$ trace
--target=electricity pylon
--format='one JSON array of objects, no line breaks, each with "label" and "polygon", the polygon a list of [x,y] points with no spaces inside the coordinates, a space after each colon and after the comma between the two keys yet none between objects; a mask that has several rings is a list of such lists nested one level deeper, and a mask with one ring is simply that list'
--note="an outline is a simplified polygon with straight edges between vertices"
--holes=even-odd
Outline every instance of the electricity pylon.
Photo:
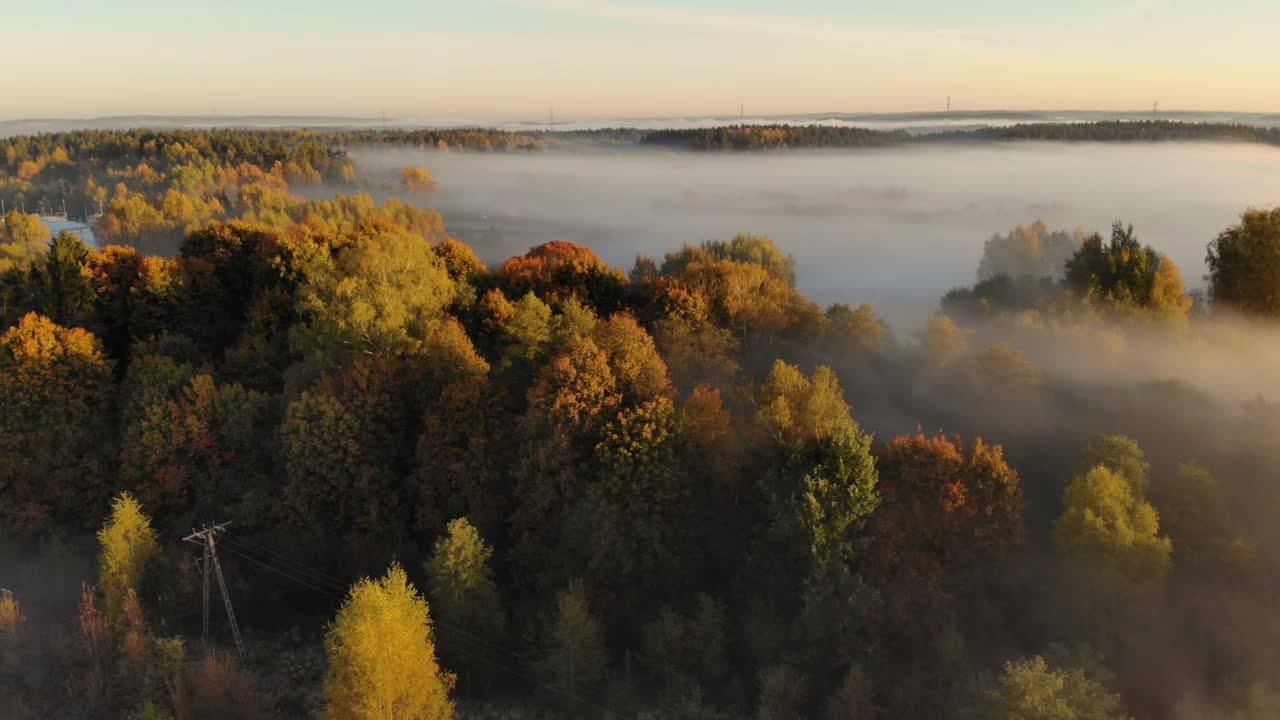
[{"label": "electricity pylon", "polygon": [[205,526],[198,530],[193,529],[191,534],[183,538],[183,541],[201,545],[203,549],[203,557],[196,562],[203,578],[202,641],[207,647],[209,631],[209,614],[210,574],[211,570],[216,576],[224,603],[233,638],[240,656],[244,656],[244,648],[235,617],[231,601],[216,551],[216,535],[224,531],[230,521]]}]

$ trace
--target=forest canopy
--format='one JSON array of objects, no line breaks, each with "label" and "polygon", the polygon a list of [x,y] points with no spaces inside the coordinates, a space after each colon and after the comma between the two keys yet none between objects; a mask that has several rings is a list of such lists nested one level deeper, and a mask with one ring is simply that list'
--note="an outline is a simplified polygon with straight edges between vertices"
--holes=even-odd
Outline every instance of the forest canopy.
[{"label": "forest canopy", "polygon": [[[20,570],[0,578],[0,715],[7,717],[473,717],[499,706],[522,716],[928,718],[1271,718],[1280,703],[1275,607],[1280,573],[1280,410],[1272,387],[1255,387],[1248,401],[1158,374],[1101,372],[1172,357],[1222,379],[1280,344],[1277,211],[1249,210],[1208,244],[1210,293],[1198,298],[1143,228],[1052,230],[1039,220],[975,243],[975,285],[950,290],[921,334],[899,337],[868,304],[820,306],[803,296],[785,239],[745,232],[726,238],[672,240],[660,262],[643,256],[625,270],[573,240],[550,241],[489,267],[425,203],[438,188],[427,167],[401,168],[389,188],[365,177],[345,150],[360,143],[403,142],[444,149],[513,149],[570,139],[539,133],[226,131],[40,135],[0,141],[0,194],[10,206],[89,205],[103,246],[46,231],[22,209],[5,215],[0,241],[0,560]],[[740,128],[652,138],[708,149],[905,140]],[[187,542],[212,537],[217,562]],[[613,141],[648,142],[619,130]]]}]

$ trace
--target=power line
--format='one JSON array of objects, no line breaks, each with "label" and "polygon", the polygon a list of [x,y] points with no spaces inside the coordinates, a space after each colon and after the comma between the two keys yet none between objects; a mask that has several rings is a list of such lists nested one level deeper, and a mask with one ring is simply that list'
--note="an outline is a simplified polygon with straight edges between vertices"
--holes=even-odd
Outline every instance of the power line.
[{"label": "power line", "polygon": [[[240,551],[232,548],[223,548],[228,551],[266,569],[288,578],[310,589],[332,598],[341,600],[346,598],[345,588],[349,586],[316,569],[303,565],[302,569],[307,570],[316,575],[331,578],[330,584],[344,589],[340,592],[335,589],[320,585],[246,554],[242,544]],[[433,623],[445,629],[465,637],[475,643],[488,645],[484,640],[458,628],[452,626],[433,618]],[[489,649],[499,650],[506,653],[519,660],[523,661],[527,659],[511,650],[494,646],[488,644]],[[269,549],[262,547],[264,551]]]},{"label": "power line", "polygon": [[316,585],[287,571],[280,569],[231,547],[224,547],[224,550],[255,564],[265,569],[283,576],[309,589],[334,599],[342,600],[346,595],[333,589]]},{"label": "power line", "polygon": [[[224,550],[275,573],[290,579],[306,588],[336,600],[345,599],[347,584],[330,575],[267,547],[236,537],[231,544],[240,546],[240,550],[224,546]],[[532,684],[552,692],[557,693],[607,712],[615,712],[609,706],[573,691],[550,685],[480,653],[475,653],[476,657],[491,666]],[[300,572],[308,572],[317,578],[327,578],[327,584],[342,588],[341,592],[315,583],[242,552],[249,545],[254,545],[261,551],[275,555],[297,566]],[[432,618],[432,625],[472,644],[476,648],[504,653],[521,662],[526,662],[527,658],[507,648],[496,646],[462,629]],[[223,541],[231,539],[224,535]]]},{"label": "power line", "polygon": [[[298,571],[309,572],[314,576],[314,582],[246,554],[244,545],[253,544],[241,539],[236,539],[232,548],[225,548],[230,552],[266,569],[288,578],[308,588],[332,598],[341,600],[346,597],[346,589],[349,584],[291,558],[291,562],[296,565]],[[460,629],[434,619],[435,624],[444,629],[466,637],[477,644],[484,644],[483,640]],[[491,649],[500,650],[523,662],[524,657],[507,649],[489,645]],[[258,544],[258,549],[285,558],[289,557]],[[237,544],[241,550],[233,549]]]},{"label": "power line", "polygon": [[[236,554],[278,574],[280,574],[308,587],[338,599],[346,598],[346,589],[351,585],[351,581],[345,581],[313,567],[296,558],[274,550],[265,546],[228,533],[224,538],[240,548]],[[298,577],[293,573],[284,571],[245,554],[249,545],[260,551],[274,555],[292,566],[293,571],[304,575],[310,573],[314,582]],[[439,621],[432,621],[443,628],[467,637],[477,643],[486,644],[483,639]],[[508,649],[490,645],[490,648],[509,654],[514,658],[523,661],[528,659]],[[334,588],[320,587],[316,583]]]},{"label": "power line", "polygon": [[299,571],[311,574],[317,578],[322,579],[345,591],[352,582],[334,576],[314,568],[298,558],[282,553],[238,535],[226,532],[224,538],[245,549],[251,549],[273,555],[282,562],[293,566]]}]

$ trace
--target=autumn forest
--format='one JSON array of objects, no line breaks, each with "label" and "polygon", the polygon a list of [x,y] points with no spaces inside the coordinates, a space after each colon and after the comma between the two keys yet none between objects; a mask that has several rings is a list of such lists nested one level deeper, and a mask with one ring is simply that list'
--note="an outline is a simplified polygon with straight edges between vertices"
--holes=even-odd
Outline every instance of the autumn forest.
[{"label": "autumn forest", "polygon": [[[1258,720],[1280,716],[1280,386],[1280,209],[1241,208],[1237,222],[1204,239],[1207,272],[1176,266],[1142,227],[1054,228],[1036,219],[973,241],[973,284],[936,290],[937,310],[920,330],[892,328],[866,303],[818,305],[802,295],[787,238],[755,234],[729,216],[724,236],[659,238],[624,269],[570,237],[497,261],[450,234],[448,219],[430,208],[442,182],[425,163],[376,173],[353,160],[356,148],[410,147],[425,153],[763,151],[934,142],[1157,141],[1225,136],[1265,146],[1280,143],[1274,131],[1148,122],[1012,127],[923,140],[900,133],[785,127],[525,134],[494,131],[86,131],[0,139],[0,705],[0,718],[175,720],[227,718],[594,718]],[[61,211],[91,226],[95,240],[49,229],[42,217]]]}]

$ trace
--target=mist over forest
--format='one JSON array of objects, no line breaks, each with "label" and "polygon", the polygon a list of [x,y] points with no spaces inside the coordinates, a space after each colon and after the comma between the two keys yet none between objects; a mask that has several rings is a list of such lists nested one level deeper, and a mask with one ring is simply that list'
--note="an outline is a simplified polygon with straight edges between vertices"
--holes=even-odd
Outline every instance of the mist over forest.
[{"label": "mist over forest", "polygon": [[747,231],[774,236],[797,258],[798,288],[817,302],[873,303],[896,329],[918,331],[936,306],[939,289],[971,283],[983,241],[993,233],[1040,218],[1053,227],[1102,229],[1119,219],[1135,224],[1145,242],[1156,245],[1183,268],[1189,287],[1203,287],[1205,242],[1246,208],[1274,202],[1273,180],[1280,175],[1280,154],[1268,147],[1198,143],[1171,146],[1031,143],[1012,145],[958,145],[754,155],[694,155],[672,152],[585,152],[568,156],[369,149],[352,152],[360,166],[391,173],[406,165],[429,165],[441,188],[430,204],[445,216],[451,232],[473,246],[485,262],[497,263],[527,247],[559,238],[586,243],[611,263],[627,267],[637,251],[657,255],[674,241],[694,243]]},{"label": "mist over forest", "polygon": [[[1280,217],[1275,129],[1113,122],[1024,127],[928,141],[862,129],[776,126],[548,133],[492,130],[91,130],[0,139],[0,709],[0,718],[831,718],[1263,720],[1280,711]],[[61,206],[93,228],[98,247],[46,225]]]}]

